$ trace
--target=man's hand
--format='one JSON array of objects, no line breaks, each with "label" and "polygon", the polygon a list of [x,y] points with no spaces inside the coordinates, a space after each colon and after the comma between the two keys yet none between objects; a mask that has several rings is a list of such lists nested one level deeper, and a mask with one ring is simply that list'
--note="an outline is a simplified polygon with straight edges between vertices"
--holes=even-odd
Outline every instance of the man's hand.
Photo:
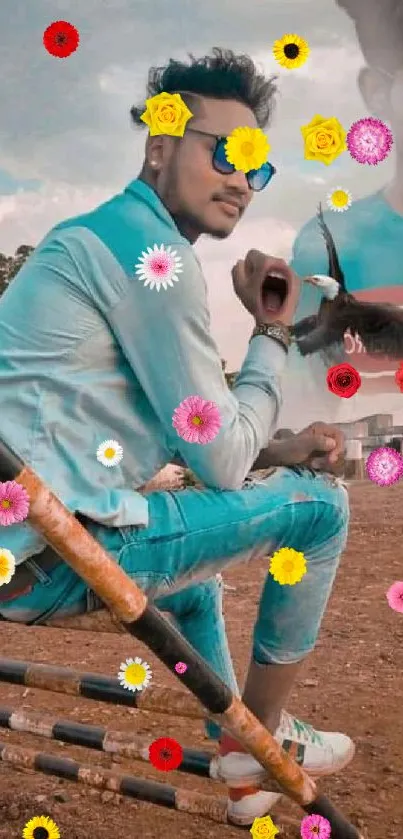
[{"label": "man's hand", "polygon": [[316,470],[339,473],[344,449],[344,437],[341,431],[335,427],[321,422],[315,422],[295,435],[289,432],[287,436],[279,433],[260,454],[253,467],[255,469],[263,469],[272,466],[306,466]]},{"label": "man's hand", "polygon": [[272,323],[278,321],[288,326],[292,324],[300,293],[300,279],[284,260],[267,255],[257,250],[250,250],[244,260],[239,260],[232,270],[232,277],[235,292],[244,306],[253,316],[257,323]]},{"label": "man's hand", "polygon": [[309,464],[313,469],[328,471],[338,471],[344,454],[345,444],[344,434],[337,427],[320,422],[314,422],[304,429],[296,436],[302,439],[308,439],[311,443],[313,448],[308,458]]}]

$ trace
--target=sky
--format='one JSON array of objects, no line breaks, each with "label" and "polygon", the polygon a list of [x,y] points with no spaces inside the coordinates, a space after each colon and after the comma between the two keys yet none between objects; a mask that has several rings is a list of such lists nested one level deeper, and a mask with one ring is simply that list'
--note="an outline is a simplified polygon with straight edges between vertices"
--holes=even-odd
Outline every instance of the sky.
[{"label": "sky", "polygon": [[[355,198],[370,194],[385,184],[393,171],[393,155],[379,167],[362,167],[346,153],[330,166],[304,160],[300,127],[318,113],[337,117],[345,127],[367,114],[354,80],[363,62],[350,19],[330,0],[253,0],[253,8],[244,0],[165,1],[127,0],[22,0],[0,4],[0,250],[11,256],[20,244],[36,245],[55,223],[96,206],[124,188],[140,171],[146,133],[131,126],[129,115],[131,105],[143,100],[149,64],[165,64],[170,57],[183,58],[188,51],[201,56],[216,45],[248,53],[265,71],[278,76],[279,98],[268,135],[271,146],[270,158],[278,172],[268,188],[257,196],[233,235],[224,242],[203,239],[195,246],[201,257],[209,289],[213,333],[229,369],[238,369],[244,356],[252,321],[233,294],[230,267],[252,247],[288,258],[296,234],[331,188],[347,182]],[[44,29],[57,19],[70,21],[80,32],[80,47],[71,57],[61,60],[48,55],[41,42]],[[292,72],[279,67],[271,53],[273,41],[287,32],[296,32],[308,40],[312,53],[304,66]]]}]

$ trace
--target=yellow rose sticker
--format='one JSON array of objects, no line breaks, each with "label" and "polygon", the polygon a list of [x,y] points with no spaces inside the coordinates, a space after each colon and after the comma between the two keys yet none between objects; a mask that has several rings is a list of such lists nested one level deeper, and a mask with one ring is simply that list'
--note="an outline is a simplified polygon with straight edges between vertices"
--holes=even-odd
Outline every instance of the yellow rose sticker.
[{"label": "yellow rose sticker", "polygon": [[273,822],[270,816],[266,816],[262,818],[255,818],[250,831],[252,835],[253,839],[273,839],[280,832]]},{"label": "yellow rose sticker", "polygon": [[310,160],[316,160],[327,165],[331,163],[343,152],[347,150],[346,139],[347,134],[343,127],[335,117],[325,118],[320,115],[316,115],[309,124],[301,127],[301,131],[304,142],[305,159]]},{"label": "yellow rose sticker", "polygon": [[163,134],[173,136],[183,137],[187,121],[193,116],[192,112],[188,109],[180,94],[176,93],[172,94],[163,92],[146,100],[146,109],[140,118],[145,123],[149,126],[150,136],[155,136]]}]

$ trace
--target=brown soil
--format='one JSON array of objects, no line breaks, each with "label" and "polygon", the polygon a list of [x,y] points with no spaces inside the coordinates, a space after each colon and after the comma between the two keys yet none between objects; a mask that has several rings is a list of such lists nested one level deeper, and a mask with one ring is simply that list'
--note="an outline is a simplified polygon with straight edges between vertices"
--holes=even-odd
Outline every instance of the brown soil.
[{"label": "brown soil", "polygon": [[[403,815],[403,720],[402,709],[403,681],[403,616],[389,609],[384,593],[394,580],[403,578],[403,551],[400,512],[403,506],[403,484],[382,489],[368,483],[351,485],[352,520],[349,543],[314,655],[307,662],[288,709],[320,728],[338,730],[351,734],[357,745],[357,754],[351,765],[339,776],[325,780],[320,787],[371,839],[394,839],[402,835]],[[236,829],[150,805],[79,787],[69,782],[26,771],[20,773],[0,763],[0,839],[20,839],[25,822],[34,815],[50,814],[59,826],[62,839],[109,839],[113,836],[158,838],[167,834],[178,839],[234,839],[241,834]],[[1,624],[1,654],[8,657],[75,666],[82,669],[115,675],[120,662],[135,652],[152,664],[155,684],[177,685],[176,679],[142,647],[126,636],[83,633],[67,630]],[[50,693],[1,684],[0,701],[2,705],[50,710],[53,715],[109,727],[175,737],[184,745],[207,748],[202,723],[157,716]],[[242,680],[247,664],[252,625],[266,568],[257,562],[252,576],[249,569],[239,567],[226,575],[226,582],[236,587],[236,592],[226,592],[226,619],[238,677]],[[111,759],[106,755],[2,730],[0,742],[17,743],[111,767]],[[172,771],[168,777],[147,765],[121,760],[118,770],[150,777],[180,786],[222,795],[223,789],[212,782]],[[300,831],[288,826],[281,835],[295,839]],[[301,810],[286,801],[286,811],[301,818]]]}]

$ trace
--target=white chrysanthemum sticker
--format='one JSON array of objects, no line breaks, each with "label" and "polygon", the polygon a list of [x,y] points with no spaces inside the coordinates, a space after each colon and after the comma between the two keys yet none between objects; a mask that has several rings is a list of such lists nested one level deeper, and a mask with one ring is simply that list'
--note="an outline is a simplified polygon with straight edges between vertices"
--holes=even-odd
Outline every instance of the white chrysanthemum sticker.
[{"label": "white chrysanthemum sticker", "polygon": [[155,288],[159,292],[162,287],[165,291],[169,286],[172,288],[174,283],[179,281],[178,275],[183,271],[182,260],[172,248],[163,244],[159,246],[155,244],[153,248],[148,247],[146,252],[144,251],[135,267],[135,272],[138,276],[138,279],[151,289]]}]

